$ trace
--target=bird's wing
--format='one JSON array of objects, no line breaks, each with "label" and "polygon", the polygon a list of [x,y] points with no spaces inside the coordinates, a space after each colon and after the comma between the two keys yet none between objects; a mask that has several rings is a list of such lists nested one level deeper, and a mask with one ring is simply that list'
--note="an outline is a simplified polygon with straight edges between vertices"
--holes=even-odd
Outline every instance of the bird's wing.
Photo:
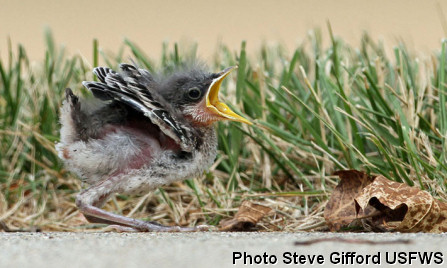
[{"label": "bird's wing", "polygon": [[109,68],[101,67],[95,68],[93,72],[101,82],[83,82],[83,85],[92,92],[95,97],[104,100],[114,100],[129,106],[142,113],[151,120],[151,122],[159,126],[163,133],[173,139],[180,145],[182,150],[190,153],[194,148],[196,142],[193,128],[186,123],[159,94],[151,88],[151,82],[153,85],[153,80],[151,75],[147,70],[139,69],[132,65],[126,64],[120,64],[120,68],[123,73],[118,73]]}]

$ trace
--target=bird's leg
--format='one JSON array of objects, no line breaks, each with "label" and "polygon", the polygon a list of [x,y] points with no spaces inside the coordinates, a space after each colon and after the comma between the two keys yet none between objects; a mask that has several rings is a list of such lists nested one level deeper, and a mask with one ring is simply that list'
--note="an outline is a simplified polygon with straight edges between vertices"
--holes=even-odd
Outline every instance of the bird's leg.
[{"label": "bird's leg", "polygon": [[122,227],[126,227],[121,229],[122,231],[127,230],[131,231],[131,230],[143,232],[168,232],[191,231],[196,231],[196,228],[188,228],[176,226],[171,227],[165,226],[161,226],[154,224],[131,218],[114,214],[93,206],[85,204],[78,203],[78,208],[86,217],[90,222],[99,223],[104,223],[116,225]]},{"label": "bird's leg", "polygon": [[135,219],[111,213],[104,210],[94,205],[102,204],[110,196],[111,192],[104,192],[108,185],[106,184],[112,183],[110,179],[92,186],[82,192],[77,196],[76,203],[77,207],[89,222],[111,224],[120,231],[127,232],[131,231],[140,232],[185,232],[204,231],[209,229],[205,226],[190,227],[170,226],[164,226],[157,223],[153,223]]}]

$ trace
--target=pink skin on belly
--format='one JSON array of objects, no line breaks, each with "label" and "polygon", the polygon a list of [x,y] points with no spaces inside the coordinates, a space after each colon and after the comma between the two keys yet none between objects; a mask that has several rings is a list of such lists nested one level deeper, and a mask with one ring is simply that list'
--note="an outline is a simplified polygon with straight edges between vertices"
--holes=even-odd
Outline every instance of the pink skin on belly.
[{"label": "pink skin on belly", "polygon": [[169,150],[175,152],[180,152],[180,146],[171,138],[162,133],[158,127],[152,124],[147,122],[136,121],[132,121],[123,126],[116,127],[116,131],[121,131],[128,134],[132,136],[136,143],[140,145],[140,153],[136,155],[129,160],[127,164],[122,171],[132,169],[138,169],[151,162],[152,159],[158,155],[163,151]]}]

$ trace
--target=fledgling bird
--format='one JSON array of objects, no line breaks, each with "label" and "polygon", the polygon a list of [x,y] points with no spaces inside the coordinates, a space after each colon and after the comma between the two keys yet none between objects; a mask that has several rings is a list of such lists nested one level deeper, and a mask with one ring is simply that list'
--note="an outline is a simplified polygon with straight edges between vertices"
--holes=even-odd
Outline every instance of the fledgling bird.
[{"label": "fledgling bird", "polygon": [[112,224],[122,231],[192,231],[201,230],[200,226],[191,228],[175,226],[165,226],[152,222],[147,222],[118,215],[100,209],[113,193],[135,194],[147,192],[163,185],[197,176],[204,172],[214,161],[217,149],[217,139],[213,123],[222,120],[230,120],[251,124],[249,121],[233,112],[227,105],[219,101],[218,94],[222,81],[235,67],[230,67],[219,73],[210,73],[196,66],[189,70],[176,72],[162,79],[157,79],[148,71],[129,64],[120,64],[120,73],[108,68],[98,67],[93,71],[100,82],[83,82],[83,85],[93,93],[94,101],[82,99],[73,94],[72,89],[66,89],[66,98],[61,108],[60,122],[62,126],[60,132],[60,142],[55,146],[66,167],[87,182],[90,186],[79,193],[76,199],[76,205],[90,222]]}]

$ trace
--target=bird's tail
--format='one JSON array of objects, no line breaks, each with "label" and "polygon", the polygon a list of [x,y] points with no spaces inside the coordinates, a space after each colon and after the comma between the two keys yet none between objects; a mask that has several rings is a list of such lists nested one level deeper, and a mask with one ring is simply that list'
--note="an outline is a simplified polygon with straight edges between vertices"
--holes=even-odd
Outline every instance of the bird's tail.
[{"label": "bird's tail", "polygon": [[79,107],[76,109],[79,109],[80,108],[79,99],[73,92],[70,88],[66,88],[65,92],[65,96],[68,103],[69,102],[72,107]]},{"label": "bird's tail", "polygon": [[86,117],[84,113],[81,110],[81,104],[78,97],[74,94],[70,88],[67,88],[65,91],[66,100],[68,104],[69,106],[70,104],[70,112],[71,118],[73,122],[73,125],[76,131],[77,134],[82,133],[83,124],[85,124]]},{"label": "bird's tail", "polygon": [[61,132],[61,143],[66,144],[70,144],[78,140],[79,140],[79,131],[82,126],[83,117],[85,119],[84,113],[81,110],[81,104],[78,98],[69,87],[65,91],[65,100],[62,105],[60,114]]}]

